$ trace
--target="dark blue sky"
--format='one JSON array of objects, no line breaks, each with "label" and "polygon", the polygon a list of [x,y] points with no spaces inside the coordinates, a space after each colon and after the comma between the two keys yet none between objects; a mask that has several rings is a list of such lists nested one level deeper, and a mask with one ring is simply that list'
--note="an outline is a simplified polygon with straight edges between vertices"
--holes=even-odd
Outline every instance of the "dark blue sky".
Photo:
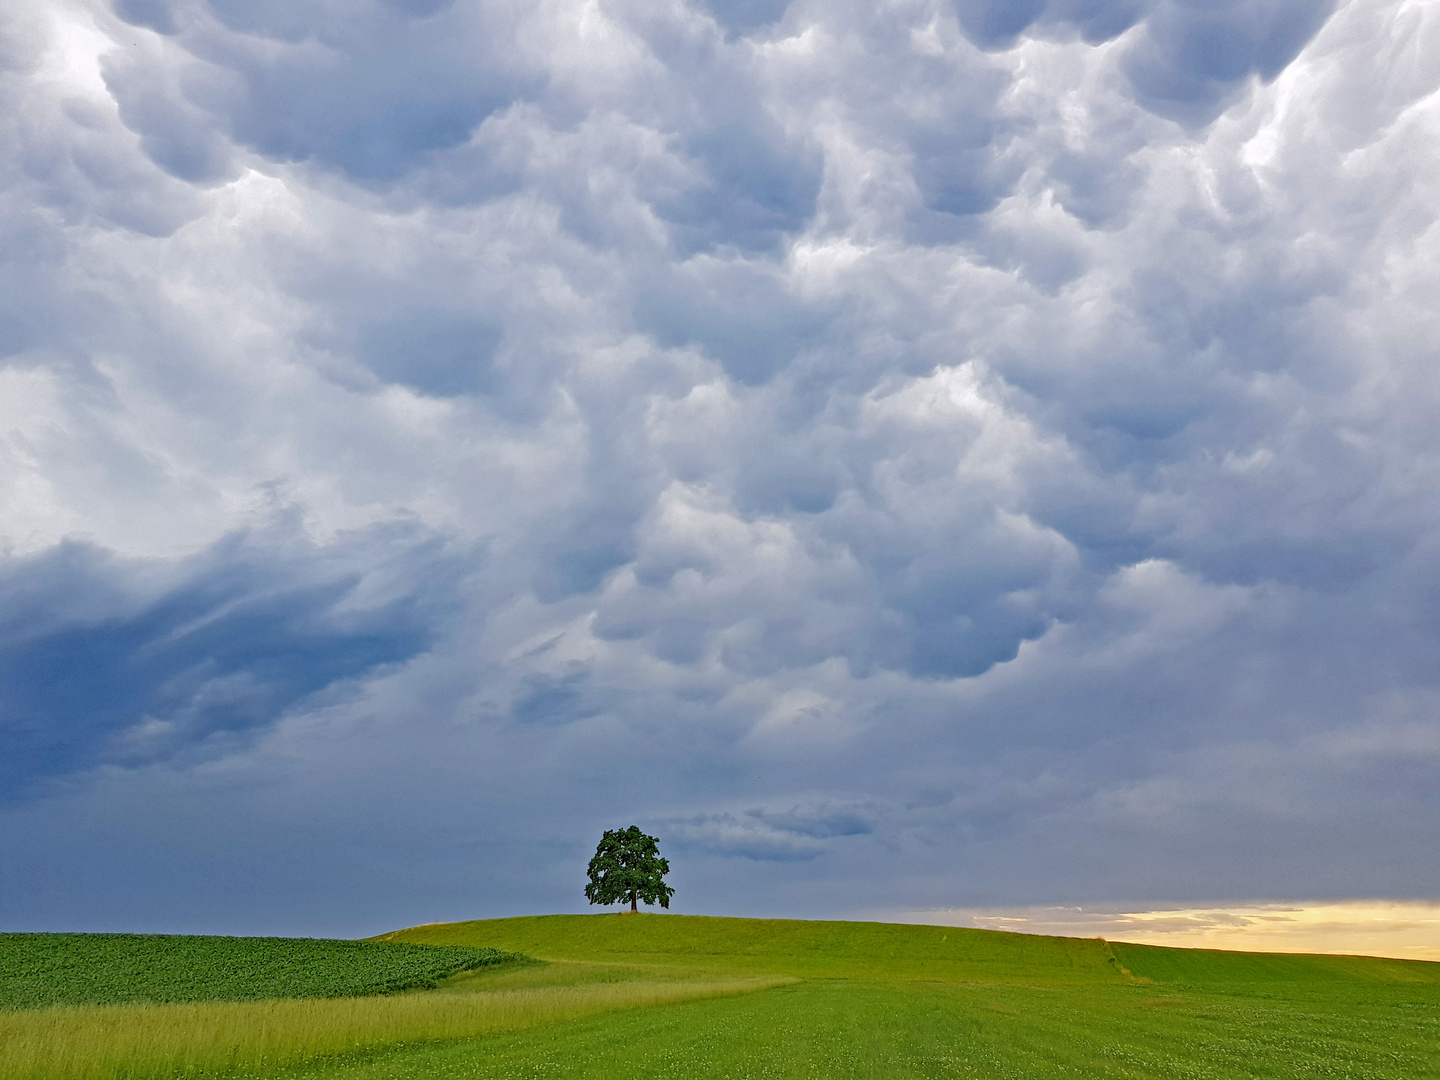
[{"label": "dark blue sky", "polygon": [[1440,13],[1403,2],[1072,0],[449,2],[442,0],[17,0],[0,20],[0,928],[371,933],[419,921],[582,908],[583,865],[601,829],[636,823],[660,835],[683,911],[823,917],[952,907],[1440,897],[1440,390]]}]

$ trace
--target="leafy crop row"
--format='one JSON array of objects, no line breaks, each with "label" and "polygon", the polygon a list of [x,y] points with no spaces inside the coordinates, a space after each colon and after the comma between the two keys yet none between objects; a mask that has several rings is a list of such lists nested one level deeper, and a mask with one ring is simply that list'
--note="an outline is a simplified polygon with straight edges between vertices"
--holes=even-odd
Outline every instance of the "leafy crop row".
[{"label": "leafy crop row", "polygon": [[115,934],[40,934],[0,933],[0,1009],[11,1010],[59,1005],[335,997],[389,993],[403,989],[432,986],[448,975],[521,958],[517,954],[481,947],[398,944],[321,939]]}]

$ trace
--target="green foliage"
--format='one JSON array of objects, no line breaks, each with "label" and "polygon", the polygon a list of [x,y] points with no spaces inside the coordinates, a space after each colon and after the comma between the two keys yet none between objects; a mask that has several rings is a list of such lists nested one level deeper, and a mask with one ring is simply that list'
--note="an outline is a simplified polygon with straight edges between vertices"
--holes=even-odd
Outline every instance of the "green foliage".
[{"label": "green foliage", "polygon": [[637,910],[637,900],[667,908],[674,890],[664,882],[664,875],[670,870],[668,861],[659,855],[657,838],[645,834],[635,825],[626,829],[605,831],[587,870],[589,880],[584,893],[591,904],[605,905],[629,901],[633,912]]},{"label": "green foliage", "polygon": [[0,933],[0,1010],[26,1009],[46,1006],[140,1002],[244,1001],[271,998],[339,997],[388,993],[407,988],[434,986],[439,978],[517,958],[514,954],[466,945],[433,946],[316,939],[256,938],[174,935]]}]

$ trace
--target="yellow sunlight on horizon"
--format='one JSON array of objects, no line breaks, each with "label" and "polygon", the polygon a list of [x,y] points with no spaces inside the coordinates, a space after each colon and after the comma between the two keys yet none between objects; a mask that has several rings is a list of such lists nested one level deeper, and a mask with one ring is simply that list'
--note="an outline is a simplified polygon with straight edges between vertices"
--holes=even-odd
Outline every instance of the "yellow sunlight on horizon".
[{"label": "yellow sunlight on horizon", "polygon": [[1099,937],[1114,941],[1181,947],[1248,951],[1353,954],[1440,961],[1440,902],[1368,899],[1346,901],[1245,903],[1221,906],[1119,912],[1080,908],[1038,907],[1019,909],[948,909],[904,912],[903,921],[1064,936]]}]

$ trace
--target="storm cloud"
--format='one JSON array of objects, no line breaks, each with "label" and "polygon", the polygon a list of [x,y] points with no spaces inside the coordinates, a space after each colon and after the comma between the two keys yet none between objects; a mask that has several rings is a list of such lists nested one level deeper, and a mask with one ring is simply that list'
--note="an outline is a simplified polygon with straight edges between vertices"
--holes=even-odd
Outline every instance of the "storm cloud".
[{"label": "storm cloud", "polygon": [[373,932],[430,919],[580,908],[583,863],[601,828],[641,823],[672,858],[679,911],[815,916],[972,906],[1437,896],[1440,813],[1440,354],[1440,10],[1404,1],[699,2],[18,0],[0,19],[0,911],[11,928]]}]

